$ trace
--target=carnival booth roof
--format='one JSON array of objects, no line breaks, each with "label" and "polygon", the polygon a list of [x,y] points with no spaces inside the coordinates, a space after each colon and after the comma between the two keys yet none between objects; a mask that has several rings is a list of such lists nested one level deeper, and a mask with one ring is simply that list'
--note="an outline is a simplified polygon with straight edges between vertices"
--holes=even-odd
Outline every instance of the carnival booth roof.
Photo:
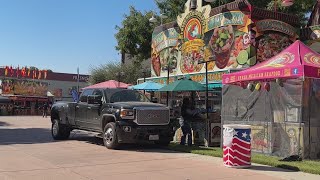
[{"label": "carnival booth roof", "polygon": [[156,91],[163,87],[164,87],[164,85],[151,81],[148,81],[144,82],[144,83],[133,86],[131,86],[131,89],[140,90],[152,91]]},{"label": "carnival booth roof", "polygon": [[163,92],[167,91],[171,92],[176,91],[204,91],[206,90],[205,86],[199,83],[195,82],[191,80],[185,79],[180,79],[182,80],[178,80],[172,83],[167,85],[157,91],[161,91]]},{"label": "carnival booth roof", "polygon": [[287,78],[297,78],[301,77],[320,78],[320,55],[312,50],[307,46],[298,40],[291,45],[280,53],[272,58],[254,66],[245,70],[233,73],[223,75],[223,84],[227,84],[244,81],[262,80],[266,79]]},{"label": "carnival booth roof", "polygon": [[120,86],[119,87],[119,82],[114,80],[110,80],[108,81],[107,81],[96,84],[86,87],[85,87],[81,89],[97,88],[127,88],[131,85],[129,84],[125,84],[127,83],[120,82]]}]

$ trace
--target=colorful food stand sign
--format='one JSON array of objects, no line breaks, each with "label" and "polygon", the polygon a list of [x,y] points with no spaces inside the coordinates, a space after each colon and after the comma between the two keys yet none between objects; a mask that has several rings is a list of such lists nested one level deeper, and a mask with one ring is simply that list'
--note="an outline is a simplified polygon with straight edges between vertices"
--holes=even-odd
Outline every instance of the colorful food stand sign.
[{"label": "colorful food stand sign", "polygon": [[267,20],[263,20],[256,22],[256,27],[253,29],[256,29],[257,33],[256,37],[257,41],[256,43],[257,51],[257,60],[258,62],[262,62],[275,56],[294,42],[298,36],[296,32],[295,28],[288,24],[281,21],[270,19],[265,19]]},{"label": "colorful food stand sign", "polygon": [[250,4],[247,11],[238,9],[237,2],[233,2],[232,9],[226,12],[224,10],[225,6],[216,8],[212,10],[210,5],[202,6],[203,0],[196,0],[197,5],[196,8],[190,8],[191,0],[188,0],[185,5],[185,12],[177,16],[176,22],[164,25],[155,29],[152,39],[152,64],[151,73],[152,77],[167,77],[168,73],[172,76],[176,76],[193,73],[204,73],[206,68],[203,61],[209,61],[207,68],[208,72],[236,69],[248,68],[266,60],[278,54],[284,49],[294,42],[297,36],[295,30],[292,26],[281,21],[270,19],[254,22],[250,17],[254,18],[253,14],[250,10]]},{"label": "colorful food stand sign", "polygon": [[152,40],[152,45],[156,50],[157,54],[158,53],[162,50],[166,48],[176,46],[177,44],[179,34],[177,32],[175,28],[171,28],[164,31],[159,33],[160,34],[153,35]]},{"label": "colorful food stand sign", "polygon": [[37,96],[45,96],[48,94],[46,94],[48,90],[48,83],[35,81],[25,80],[5,79],[2,80],[2,94],[13,95],[18,95]]},{"label": "colorful food stand sign", "polygon": [[267,20],[263,20],[256,22],[256,27],[259,34],[259,32],[270,31],[277,31],[285,34],[290,36],[292,38],[296,38],[297,36],[297,34],[295,28],[288,24],[281,21],[269,19],[265,19]]},{"label": "colorful food stand sign", "polygon": [[198,10],[194,10],[194,11],[189,12],[184,18],[179,21],[183,23],[180,23],[181,33],[182,38],[183,36],[183,42],[181,50],[182,56],[180,62],[180,69],[183,74],[188,73],[196,72],[200,72],[203,66],[203,64],[199,64],[199,63],[204,57],[204,51],[203,47],[205,46],[204,42],[202,38],[204,34],[204,29],[206,25],[206,21],[204,20],[208,17],[206,17],[199,11]]},{"label": "colorful food stand sign", "polygon": [[248,21],[249,20],[248,16],[243,13],[240,11],[230,11],[232,12],[227,12],[223,13],[213,16],[208,19],[208,24],[206,28],[206,31],[209,31],[214,29],[215,28],[223,26],[234,25],[245,25]]}]

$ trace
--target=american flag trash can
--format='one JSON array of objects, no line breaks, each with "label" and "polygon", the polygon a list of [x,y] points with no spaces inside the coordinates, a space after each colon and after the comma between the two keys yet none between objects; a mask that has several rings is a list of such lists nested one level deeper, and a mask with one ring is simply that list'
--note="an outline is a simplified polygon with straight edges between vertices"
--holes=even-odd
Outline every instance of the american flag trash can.
[{"label": "american flag trash can", "polygon": [[233,125],[229,124],[231,125],[223,125],[223,162],[225,166],[230,167],[247,167],[251,165],[251,129],[249,125]]}]

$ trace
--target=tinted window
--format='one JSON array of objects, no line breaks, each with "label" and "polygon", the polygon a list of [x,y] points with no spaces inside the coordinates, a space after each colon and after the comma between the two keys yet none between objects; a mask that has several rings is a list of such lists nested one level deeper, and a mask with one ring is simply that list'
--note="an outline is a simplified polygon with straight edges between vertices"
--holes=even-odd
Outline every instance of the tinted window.
[{"label": "tinted window", "polygon": [[101,90],[95,89],[97,90],[94,90],[92,95],[99,96],[101,96],[101,101],[105,103],[105,98],[104,100],[103,92]]},{"label": "tinted window", "polygon": [[80,101],[83,102],[87,102],[87,97],[88,95],[92,95],[94,90],[92,89],[87,89],[89,90],[84,90],[81,95],[80,97]]},{"label": "tinted window", "polygon": [[120,91],[113,94],[110,98],[110,102],[125,102],[132,101],[145,102],[149,102],[149,99],[144,95],[136,91],[129,91],[123,90],[125,91]]},{"label": "tinted window", "polygon": [[94,90],[94,91],[92,95],[103,96],[103,95],[101,90]]}]

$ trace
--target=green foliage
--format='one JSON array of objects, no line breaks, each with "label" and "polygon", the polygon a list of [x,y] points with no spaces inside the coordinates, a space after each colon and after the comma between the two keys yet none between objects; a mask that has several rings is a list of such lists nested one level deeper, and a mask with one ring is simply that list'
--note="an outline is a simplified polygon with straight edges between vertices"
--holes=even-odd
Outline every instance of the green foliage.
[{"label": "green foliage", "polygon": [[[299,17],[300,21],[300,25],[302,26],[306,25],[307,21],[306,14],[311,12],[315,3],[316,3],[316,0],[295,0],[293,5],[289,7],[282,7],[281,4],[282,0],[270,1],[271,0],[267,1],[252,1],[254,5],[257,4],[257,7],[261,7],[262,8],[264,7],[269,10],[276,10],[279,12],[280,12],[297,15]],[[269,2],[266,4],[264,3]]]},{"label": "green foliage", "polygon": [[[119,78],[121,82],[123,82],[131,84],[136,84],[137,79],[143,77],[143,69],[138,65],[131,65],[129,64],[123,65],[120,63],[108,63],[103,65],[92,67],[91,66],[90,71],[91,77],[90,75],[89,82],[92,84],[94,84],[102,82],[109,80],[117,80],[118,82]],[[146,72],[146,77],[150,77],[150,70],[149,70],[147,71]],[[118,76],[119,72],[123,72],[123,76],[120,77]]]},{"label": "green foliage", "polygon": [[165,22],[169,22],[176,21],[177,16],[183,12],[185,11],[184,6],[186,2],[187,1],[181,0],[165,0],[167,1],[160,2],[156,1],[156,3],[161,12],[161,13],[165,13],[168,17],[168,19],[165,19]]},{"label": "green foliage", "polygon": [[116,30],[118,31],[115,35],[118,43],[116,48],[119,52],[123,52],[132,56],[136,59],[137,63],[141,62],[151,57],[151,44],[153,28],[153,25],[149,23],[149,19],[153,16],[151,11],[143,13],[137,10],[131,6],[129,15],[124,15],[124,19],[122,22],[121,26],[116,26]]}]

